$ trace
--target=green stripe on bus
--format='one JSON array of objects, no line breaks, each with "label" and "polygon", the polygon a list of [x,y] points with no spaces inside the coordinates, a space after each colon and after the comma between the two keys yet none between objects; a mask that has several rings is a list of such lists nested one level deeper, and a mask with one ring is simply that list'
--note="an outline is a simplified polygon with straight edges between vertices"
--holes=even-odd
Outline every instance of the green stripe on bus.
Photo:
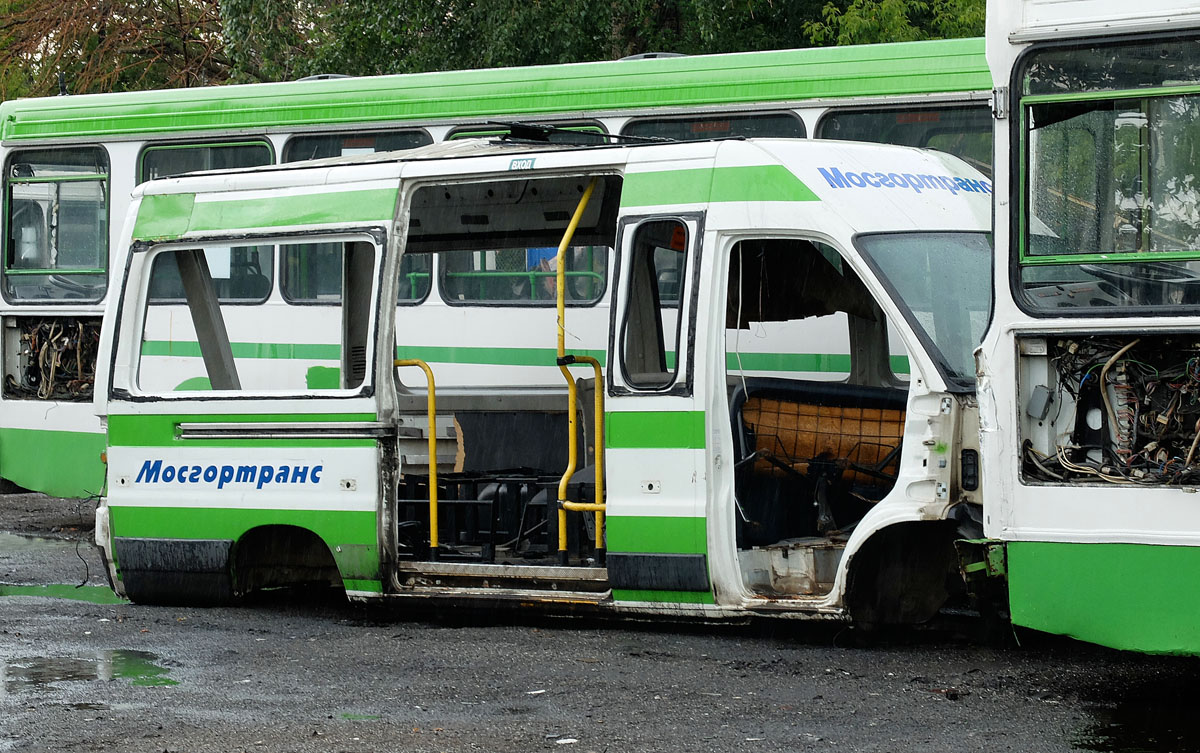
[{"label": "green stripe on bus", "polygon": [[788,169],[780,165],[730,167],[630,173],[625,175],[620,202],[623,207],[651,206],[669,203],[678,204],[743,201],[815,201],[819,198]]},{"label": "green stripe on bus", "polygon": [[701,411],[622,411],[606,413],[605,429],[607,446],[611,449],[647,449],[651,448],[674,449],[700,449],[705,447],[705,414]]},{"label": "green stripe on bus", "polygon": [[291,414],[161,415],[153,414],[131,415],[113,414],[108,417],[108,445],[119,447],[160,447],[185,445],[189,447],[261,447],[265,442],[282,447],[361,447],[374,446],[375,441],[371,439],[281,439],[227,440],[223,439],[183,440],[178,437],[178,424],[183,423],[265,423],[298,424],[315,422],[352,423],[370,423],[376,420],[375,414]]},{"label": "green stripe on bus", "polygon": [[354,511],[234,508],[219,507],[214,499],[214,506],[205,508],[168,506],[154,507],[110,505],[111,536],[116,537],[174,539],[230,539],[236,541],[253,528],[268,525],[288,525],[310,530],[326,543],[344,579],[377,581],[381,575],[377,533],[377,515],[375,511]]},{"label": "green stripe on bus", "polygon": [[644,602],[694,604],[715,604],[715,600],[711,592],[670,591],[633,590],[613,589],[613,602]]},{"label": "green stripe on bus", "polygon": [[205,201],[188,201],[177,196],[148,195],[142,199],[134,231],[134,240],[159,240],[177,238],[186,233],[193,233],[292,226],[389,221],[394,215],[398,188],[382,188],[299,195],[283,195],[260,199]]},{"label": "green stripe on bus", "polygon": [[[94,433],[14,428],[2,428],[0,432],[0,476],[24,488],[37,490],[54,497],[83,498],[103,493],[105,479],[105,467],[100,457],[105,449],[105,435],[101,432]],[[57,462],[54,458],[70,458],[70,462]]]},{"label": "green stripe on bus", "polygon": [[1200,576],[1200,547],[1112,543],[1008,542],[1007,547],[1010,610],[1013,624],[1064,635],[1118,649],[1152,653],[1200,655],[1200,600],[1188,597],[1188,584]]},{"label": "green stripe on bus", "polygon": [[702,517],[675,517],[610,515],[605,519],[607,548],[611,552],[679,554],[707,554],[707,532],[706,519]]},{"label": "green stripe on bus", "polygon": [[[324,360],[339,361],[341,356],[341,347],[336,344],[304,343],[267,343],[235,342],[230,344],[234,358],[255,359],[279,359]],[[199,343],[194,341],[147,340],[142,343],[141,354],[145,356],[180,357],[200,358],[202,355]]]},{"label": "green stripe on bus", "polygon": [[145,195],[140,203],[132,238],[146,241],[175,239],[186,233],[192,212],[195,195],[189,194]]},{"label": "green stripe on bus", "polygon": [[[556,366],[557,350],[554,348],[520,347],[472,347],[399,345],[396,349],[396,357],[422,360],[433,363],[518,366]],[[606,350],[577,350],[568,351],[573,355],[594,357],[604,366],[606,361]],[[587,368],[582,363],[578,368]]]}]

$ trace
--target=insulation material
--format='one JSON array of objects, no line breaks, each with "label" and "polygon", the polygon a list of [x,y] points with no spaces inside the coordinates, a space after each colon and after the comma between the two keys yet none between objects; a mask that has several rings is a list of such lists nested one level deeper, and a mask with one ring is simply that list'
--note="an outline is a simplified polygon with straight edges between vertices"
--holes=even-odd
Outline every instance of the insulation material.
[{"label": "insulation material", "polygon": [[[768,398],[750,397],[742,409],[742,418],[755,435],[755,450],[761,455],[772,455],[801,473],[807,473],[814,462],[837,463],[846,469],[841,478],[848,483],[880,485],[880,478],[849,468],[854,465],[884,471],[880,465],[900,443],[904,428],[905,412],[897,409],[849,407],[811,404]],[[783,471],[765,459],[759,458],[755,471],[779,473]],[[893,457],[886,470],[894,473],[898,459]]]}]

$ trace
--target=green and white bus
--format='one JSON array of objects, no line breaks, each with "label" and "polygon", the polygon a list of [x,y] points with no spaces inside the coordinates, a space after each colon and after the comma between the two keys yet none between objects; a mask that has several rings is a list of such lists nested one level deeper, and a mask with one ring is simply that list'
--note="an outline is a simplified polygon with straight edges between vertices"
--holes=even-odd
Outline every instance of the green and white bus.
[{"label": "green and white bus", "polygon": [[[934,148],[957,154],[987,172],[991,156],[990,84],[980,39],[620,61],[585,64],[33,99],[0,103],[0,153],[4,186],[0,315],[4,376],[0,396],[0,476],[21,486],[65,497],[100,492],[104,481],[102,428],[90,409],[101,312],[123,262],[119,223],[137,184],[190,171],[268,165],[413,147],[506,131],[493,120],[522,120],[563,127],[551,140],[601,139],[605,136],[693,139],[726,136],[854,139]],[[397,293],[398,305],[412,309],[400,354],[436,363],[445,385],[472,383],[485,373],[497,384],[538,387],[557,383],[553,350],[523,333],[539,331],[553,319],[550,291],[552,249],[506,247],[448,260],[415,256]],[[221,263],[211,262],[225,297],[252,311],[278,306],[294,312],[295,327],[257,331],[253,339],[232,343],[236,352],[260,359],[259,369],[272,370],[279,360],[298,360],[318,378],[338,366],[337,335],[318,313],[339,296],[337,250],[300,262],[269,245],[234,245]],[[580,246],[569,255],[570,305],[586,312],[567,336],[578,349],[602,357],[611,270],[603,249]],[[740,367],[752,373],[846,376],[849,342],[832,336],[814,351],[784,356],[755,330],[742,339]],[[164,323],[145,343],[146,353],[180,368],[160,375],[171,387],[180,387],[200,350]],[[179,294],[177,277],[155,283],[164,299]],[[465,327],[476,337],[446,344]],[[903,351],[896,350],[896,367],[903,372]]]},{"label": "green and white bus", "polygon": [[982,468],[986,484],[984,569],[1006,576],[1013,623],[1123,649],[1200,654],[1200,601],[1187,585],[1200,575],[1200,324],[1200,205],[1196,157],[1200,144],[1200,12],[1193,2],[1150,0],[1134,8],[1111,0],[996,0],[988,6],[988,55],[997,92],[995,315],[978,357]]},{"label": "green and white bus", "polygon": [[[136,188],[118,249],[125,260],[104,314],[95,405],[107,427],[108,491],[97,512],[96,536],[118,591],[141,603],[220,603],[259,589],[319,582],[343,587],[350,598],[487,603],[726,619],[756,614],[854,619],[873,624],[922,622],[961,591],[954,541],[982,536],[973,359],[990,314],[992,190],[988,179],[956,156],[912,148],[822,140],[731,139],[656,145],[534,146],[476,139],[381,154],[150,181]],[[416,260],[467,258],[503,248],[553,248],[556,260],[551,316],[526,335],[552,353],[560,383],[531,391],[496,382],[484,367],[445,389],[440,378],[447,365],[398,355],[420,321],[419,307],[395,306]],[[318,308],[247,307],[226,295],[223,266],[236,247],[276,247],[281,258],[338,260],[339,294]],[[573,350],[570,332],[586,311],[571,306],[566,261],[576,248],[606,249],[612,263],[601,360]],[[820,352],[835,327],[849,345],[838,381],[801,373],[764,377],[736,367],[743,343],[760,331],[787,333],[773,340],[786,356]],[[317,320],[334,335],[334,367],[312,367],[299,358],[264,362],[235,344],[263,341],[265,332],[303,330]],[[150,347],[165,323],[198,347],[187,385]],[[440,341],[447,348],[473,342],[494,310],[473,306]],[[906,354],[904,374],[894,368],[897,346]]]}]

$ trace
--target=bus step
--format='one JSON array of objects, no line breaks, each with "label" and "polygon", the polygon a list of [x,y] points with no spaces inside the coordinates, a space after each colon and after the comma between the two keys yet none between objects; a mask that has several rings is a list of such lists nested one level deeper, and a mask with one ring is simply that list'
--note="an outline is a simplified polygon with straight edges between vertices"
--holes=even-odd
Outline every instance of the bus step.
[{"label": "bus step", "polygon": [[572,567],[529,565],[505,565],[440,561],[436,562],[402,562],[397,565],[397,578],[400,585],[407,589],[460,591],[465,589],[482,591],[507,590],[560,593],[573,592],[597,593],[608,592],[607,569],[600,567]]}]

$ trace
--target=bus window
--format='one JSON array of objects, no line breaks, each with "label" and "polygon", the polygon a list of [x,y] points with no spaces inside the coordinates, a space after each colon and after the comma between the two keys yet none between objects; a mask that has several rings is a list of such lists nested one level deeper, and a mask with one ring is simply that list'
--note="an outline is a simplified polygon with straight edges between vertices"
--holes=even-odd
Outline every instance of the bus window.
[{"label": "bus window", "polygon": [[804,123],[798,116],[789,112],[767,112],[763,113],[724,113],[635,120],[626,124],[622,131],[622,135],[684,141],[734,137],[755,138],[804,138],[806,134]]},{"label": "bus window", "polygon": [[11,301],[65,301],[78,302],[98,301],[103,297],[106,280],[108,237],[107,213],[108,161],[105,152],[96,146],[58,150],[17,150],[10,154],[5,171],[7,222],[4,255],[4,294]]},{"label": "bus window", "polygon": [[139,176],[139,182],[174,176],[195,171],[265,166],[273,163],[273,157],[270,144],[260,141],[219,144],[157,145],[148,147],[141,153]]},{"label": "bus window", "polygon": [[414,129],[397,131],[371,131],[339,133],[297,135],[289,139],[284,148],[282,162],[287,163],[296,161],[411,149],[433,143],[432,139],[426,131]]},{"label": "bus window", "polygon": [[[469,253],[444,253],[439,255],[439,287],[444,298],[451,303],[521,304],[551,306],[556,303],[557,247],[545,246],[482,250]],[[589,245],[568,247],[566,255],[566,302],[578,304],[590,304],[599,301],[606,289],[609,248]]]},{"label": "bus window", "polygon": [[[342,244],[322,244],[288,245],[281,248],[281,276],[280,287],[283,298],[293,304],[340,303],[342,291]],[[430,259],[428,254],[406,254],[402,260],[397,304],[416,304],[424,300],[431,289]]]},{"label": "bus window", "polygon": [[653,220],[638,226],[628,253],[627,288],[629,292],[623,321],[620,326],[621,366],[626,381],[631,387],[656,390],[670,386],[676,377],[678,362],[673,356],[678,353],[683,317],[670,310],[677,307],[688,267],[686,258],[688,245],[686,227],[679,220]]},{"label": "bus window", "polygon": [[[537,125],[553,126],[564,130],[549,133],[547,139],[550,143],[579,144],[601,144],[608,143],[608,139],[603,136],[606,132],[602,125],[589,123],[542,123]],[[454,140],[470,138],[483,138],[494,139],[508,136],[510,132],[509,128],[499,127],[477,127],[473,126],[456,129],[448,136],[447,140]]]},{"label": "bus window", "polygon": [[959,157],[990,177],[992,173],[992,117],[987,107],[983,104],[972,106],[946,106],[934,108],[880,109],[860,110],[835,110],[822,117],[816,128],[817,138],[848,140],[936,149]]},{"label": "bus window", "polygon": [[[230,282],[228,274],[243,248],[211,247],[153,252],[149,276],[151,281],[175,280],[186,306],[147,306],[144,318],[136,383],[143,392],[164,394],[182,390],[271,391],[293,394],[319,390],[358,388],[366,377],[367,338],[376,249],[368,240],[339,241],[342,277],[357,285],[353,306],[343,306],[340,300],[327,302],[339,312],[334,317],[328,307],[309,312],[275,304],[246,308],[244,299],[222,296]],[[294,257],[324,251],[332,243],[282,245],[283,253]],[[310,345],[298,349],[289,333],[304,330]],[[276,337],[264,339],[264,332],[276,332]],[[258,253],[253,247],[242,258]]]},{"label": "bus window", "polygon": [[[274,246],[218,247],[205,249],[205,257],[218,299],[221,303],[254,304],[263,302],[269,297],[273,282],[273,258]],[[173,255],[165,255],[158,259],[151,277],[148,300],[152,304],[183,303],[185,290]]]},{"label": "bus window", "polygon": [[1119,54],[1131,64],[1113,69],[1113,47],[1048,49],[1027,57],[1020,111],[1025,132],[1024,160],[1020,238],[1020,303],[1034,312],[1071,308],[1099,309],[1114,314],[1131,308],[1193,306],[1200,303],[1200,204],[1195,154],[1200,153],[1200,134],[1194,126],[1200,115],[1199,66],[1185,62],[1193,41],[1176,40],[1124,43]]}]

